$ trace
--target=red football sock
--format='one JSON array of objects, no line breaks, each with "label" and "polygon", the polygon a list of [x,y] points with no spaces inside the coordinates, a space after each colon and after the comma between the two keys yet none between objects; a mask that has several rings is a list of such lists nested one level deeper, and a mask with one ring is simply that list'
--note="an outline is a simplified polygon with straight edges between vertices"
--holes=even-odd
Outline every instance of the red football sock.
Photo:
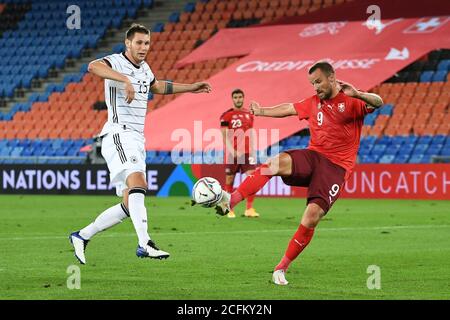
[{"label": "red football sock", "polygon": [[314,228],[308,228],[300,224],[299,228],[290,241],[287,249],[284,256],[281,260],[279,264],[275,267],[275,271],[276,270],[282,269],[286,271],[292,261],[296,259],[298,255],[302,252],[307,245],[308,245],[312,238],[314,233]]},{"label": "red football sock", "polygon": [[249,195],[247,198],[247,202],[246,209],[251,209],[253,206],[253,202],[255,197],[254,193],[253,195]]},{"label": "red football sock", "polygon": [[231,194],[230,208],[233,208],[241,201],[245,198],[252,196],[258,192],[270,179],[273,175],[262,175],[260,171],[267,171],[268,165],[264,164],[259,167],[254,171],[253,175],[249,175],[241,184],[236,191]]},{"label": "red football sock", "polygon": [[231,194],[230,205],[231,209],[232,209],[240,202],[244,199],[244,198],[238,190],[236,190]]}]

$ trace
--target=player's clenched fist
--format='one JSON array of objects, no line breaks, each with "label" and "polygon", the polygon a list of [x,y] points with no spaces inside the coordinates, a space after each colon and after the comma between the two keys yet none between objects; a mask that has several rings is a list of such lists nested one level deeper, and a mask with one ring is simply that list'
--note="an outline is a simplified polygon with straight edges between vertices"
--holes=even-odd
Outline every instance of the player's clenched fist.
[{"label": "player's clenched fist", "polygon": [[357,98],[359,93],[357,89],[352,85],[351,84],[337,79],[338,89],[338,90],[342,90],[344,93],[344,94],[348,96]]},{"label": "player's clenched fist", "polygon": [[192,83],[193,88],[191,92],[194,93],[208,93],[212,91],[211,87],[209,83],[202,82]]},{"label": "player's clenched fist", "polygon": [[259,103],[252,101],[250,105],[250,110],[253,115],[257,116],[262,115],[262,109]]}]

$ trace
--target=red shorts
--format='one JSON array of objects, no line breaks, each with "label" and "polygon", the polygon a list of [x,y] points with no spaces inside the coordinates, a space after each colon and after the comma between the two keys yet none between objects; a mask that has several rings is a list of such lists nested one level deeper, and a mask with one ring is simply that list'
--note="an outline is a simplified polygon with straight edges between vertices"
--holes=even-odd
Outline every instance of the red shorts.
[{"label": "red shorts", "polygon": [[234,175],[238,172],[242,172],[242,173],[246,172],[250,170],[255,170],[256,166],[255,160],[251,158],[250,154],[244,154],[243,156],[239,158],[235,158],[230,161],[227,160],[229,159],[225,159],[225,174],[228,175]]},{"label": "red shorts", "polygon": [[285,184],[292,186],[308,187],[307,196],[307,204],[311,203],[315,203],[321,207],[326,213],[338,198],[345,182],[346,170],[340,166],[330,161],[323,155],[315,151],[307,149],[301,149],[297,150],[289,150],[284,152],[291,156],[292,160],[292,174],[282,178]]}]

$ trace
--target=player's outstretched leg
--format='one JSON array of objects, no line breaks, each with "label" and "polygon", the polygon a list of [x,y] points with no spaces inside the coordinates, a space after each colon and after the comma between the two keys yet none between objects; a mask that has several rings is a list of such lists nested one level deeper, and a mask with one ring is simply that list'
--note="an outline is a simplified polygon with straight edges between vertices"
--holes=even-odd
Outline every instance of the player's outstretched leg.
[{"label": "player's outstretched leg", "polygon": [[275,267],[272,278],[273,282],[278,285],[287,285],[288,283],[285,277],[285,274],[289,266],[307,246],[310,242],[313,236],[315,228],[325,213],[323,209],[315,203],[309,203],[302,218],[301,224],[289,243],[285,253],[279,264]]},{"label": "player's outstretched leg", "polygon": [[109,208],[103,212],[90,224],[84,228],[78,231],[72,233],[69,237],[71,243],[74,248],[75,253],[75,257],[79,260],[81,264],[86,264],[85,251],[87,245],[89,241],[94,235],[111,227],[121,222],[129,216],[128,210],[124,204],[121,203]]},{"label": "player's outstretched leg", "polygon": [[255,170],[253,174],[248,176],[241,184],[231,195],[224,191],[225,195],[216,207],[216,212],[220,215],[225,215],[244,199],[257,193],[273,176],[280,175],[290,175],[292,171],[292,160],[289,154],[285,153],[280,153],[272,159],[268,161],[268,163],[260,166]]}]

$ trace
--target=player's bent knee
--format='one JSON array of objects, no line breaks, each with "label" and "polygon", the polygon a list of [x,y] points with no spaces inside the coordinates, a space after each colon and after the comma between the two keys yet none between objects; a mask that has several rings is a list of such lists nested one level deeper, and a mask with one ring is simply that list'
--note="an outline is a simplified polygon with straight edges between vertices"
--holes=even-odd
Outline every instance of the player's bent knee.
[{"label": "player's bent knee", "polygon": [[305,212],[302,218],[302,222],[301,223],[305,226],[309,228],[314,228],[317,226],[321,219],[325,214],[326,213],[318,204],[314,203],[309,203]]},{"label": "player's bent knee", "polygon": [[288,175],[292,174],[292,160],[289,154],[283,152],[268,161],[268,165],[272,175],[288,176]]},{"label": "player's bent knee", "polygon": [[144,173],[140,172],[134,172],[129,175],[126,180],[129,190],[133,189],[134,188],[141,188],[147,190],[147,184]]}]

